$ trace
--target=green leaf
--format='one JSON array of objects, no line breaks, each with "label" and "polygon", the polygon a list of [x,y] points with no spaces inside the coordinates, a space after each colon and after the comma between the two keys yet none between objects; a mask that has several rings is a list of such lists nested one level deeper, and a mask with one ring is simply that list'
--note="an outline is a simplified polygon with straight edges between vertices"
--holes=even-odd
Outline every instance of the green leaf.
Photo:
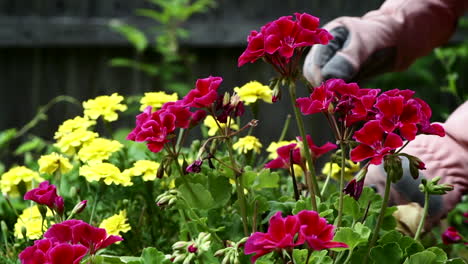
[{"label": "green leaf", "polygon": [[[324,250],[320,251],[313,251],[311,255],[307,264],[331,264],[333,263],[332,259],[328,256],[327,255],[327,250]],[[293,251],[293,255],[294,263],[301,264],[306,264],[306,262],[308,254],[308,250],[306,249],[294,249]]]},{"label": "green leaf", "polygon": [[143,264],[168,264],[172,263],[170,260],[166,259],[165,254],[152,247],[148,247],[150,248],[145,248],[142,253],[140,263]]},{"label": "green leaf", "polygon": [[438,263],[442,263],[441,264],[446,262],[448,258],[446,252],[440,248],[436,247],[431,247],[426,249],[426,251],[428,251],[432,252],[436,255],[436,259],[434,260]]},{"label": "green leaf", "polygon": [[382,264],[391,264],[400,263],[402,256],[403,253],[401,249],[397,243],[390,243],[383,246],[378,246],[371,249],[370,253],[370,257],[375,263]]},{"label": "green leaf", "polygon": [[202,185],[198,183],[189,183],[190,185],[189,187],[185,183],[181,185],[178,188],[181,193],[182,197],[187,201],[188,205],[194,208],[203,209],[209,209],[213,206],[214,202],[213,198],[210,192]]},{"label": "green leaf", "polygon": [[436,261],[437,257],[436,254],[430,251],[422,251],[424,252],[419,252],[411,256],[405,260],[404,264],[433,264],[437,263]]},{"label": "green leaf", "polygon": [[147,38],[143,32],[137,28],[123,23],[117,20],[112,20],[109,24],[109,25],[114,31],[118,32],[124,36],[135,48],[138,52],[141,52],[145,50],[148,44]]},{"label": "green leaf", "polygon": [[312,206],[309,198],[304,198],[306,199],[302,199],[296,202],[294,209],[292,211],[293,214],[296,214],[303,210],[312,210]]},{"label": "green leaf", "polygon": [[46,144],[43,139],[42,139],[38,137],[33,137],[33,138],[22,144],[14,151],[14,155],[21,155],[27,152],[37,151],[41,151],[46,145]]},{"label": "green leaf", "polygon": [[[358,203],[355,199],[348,195],[345,195],[343,198],[343,214],[352,216],[354,220],[358,220],[359,219],[361,215],[360,212],[360,208]],[[339,201],[337,200],[334,205],[337,210],[339,210]]]},{"label": "green leaf", "polygon": [[257,178],[253,186],[253,187],[257,189],[268,188],[276,188],[280,185],[278,185],[279,181],[280,178],[278,173],[276,172],[271,172],[268,170],[262,170],[257,176]]},{"label": "green leaf", "polygon": [[221,207],[225,205],[230,199],[232,191],[232,186],[230,183],[228,178],[224,177],[214,177],[213,175],[209,175],[208,180],[209,190],[211,194],[214,201],[214,207]]},{"label": "green leaf", "polygon": [[397,242],[403,237],[401,233],[395,230],[393,230],[384,234],[378,241],[379,244],[381,245],[385,245],[389,243],[396,242]]},{"label": "green leaf", "polygon": [[342,242],[348,245],[348,248],[335,248],[331,250],[335,251],[339,251],[352,250],[357,246],[362,243],[367,243],[370,233],[371,232],[369,228],[365,226],[358,222],[353,229],[349,227],[343,227],[339,228],[335,235],[333,240],[337,242]]},{"label": "green leaf", "polygon": [[117,256],[103,255],[99,255],[95,257],[94,263],[99,264],[141,264],[141,260],[140,257],[124,256]]},{"label": "green leaf", "polygon": [[242,178],[243,184],[245,188],[250,188],[255,181],[256,177],[257,177],[257,173],[253,171],[247,171],[242,174]]},{"label": "green leaf", "polygon": [[17,131],[15,128],[11,128],[11,129],[4,130],[0,132],[0,149],[4,148],[8,145],[10,141],[14,139],[17,133]]},{"label": "green leaf", "polygon": [[405,254],[406,256],[410,256],[419,252],[421,252],[425,249],[419,241],[415,241],[405,249]]}]

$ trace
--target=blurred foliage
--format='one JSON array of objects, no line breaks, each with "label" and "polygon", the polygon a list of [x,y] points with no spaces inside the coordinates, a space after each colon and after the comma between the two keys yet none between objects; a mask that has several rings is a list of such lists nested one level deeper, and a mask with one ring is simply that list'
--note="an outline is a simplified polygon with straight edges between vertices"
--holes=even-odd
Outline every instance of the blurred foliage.
[{"label": "blurred foliage", "polygon": [[[385,74],[366,83],[366,87],[388,90],[396,88],[403,89],[411,89],[417,91],[417,96],[427,101],[433,110],[433,121],[444,121],[454,109],[468,99],[468,80],[463,74],[468,67],[468,39],[465,39],[461,42],[437,48],[429,55],[419,59],[405,72]],[[459,27],[468,28],[468,19],[461,19],[459,22]]]},{"label": "blurred foliage", "polygon": [[[183,23],[187,21],[194,14],[207,12],[211,8],[215,6],[215,0],[147,0],[154,5],[154,8],[137,9],[136,14],[150,19],[155,26],[149,27],[148,32],[151,36],[149,40],[143,30],[116,20],[111,21],[110,26],[113,30],[119,33],[131,43],[135,50],[136,54],[134,58],[114,58],[110,61],[110,65],[117,67],[129,67],[143,72],[155,78],[157,85],[171,91],[176,92],[180,95],[184,95],[191,87],[187,82],[191,79],[190,72],[190,66],[195,60],[194,55],[180,48],[180,40],[186,39],[190,36],[190,32],[182,27]],[[154,53],[158,55],[157,61],[147,61],[149,53]]]}]

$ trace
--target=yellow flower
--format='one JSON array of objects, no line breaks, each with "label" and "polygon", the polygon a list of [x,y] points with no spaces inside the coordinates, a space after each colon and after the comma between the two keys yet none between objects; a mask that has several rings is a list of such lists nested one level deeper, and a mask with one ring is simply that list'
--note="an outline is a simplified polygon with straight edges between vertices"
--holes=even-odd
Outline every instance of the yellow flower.
[{"label": "yellow flower", "polygon": [[67,154],[67,155],[71,155],[75,154],[76,150],[82,146],[85,143],[99,136],[95,132],[84,130],[79,129],[69,133],[60,138],[55,145],[55,146],[59,148],[61,152]]},{"label": "yellow flower", "polygon": [[16,197],[20,195],[18,187],[22,181],[25,185],[26,191],[32,189],[33,181],[39,183],[45,180],[40,177],[38,173],[29,169],[24,166],[19,166],[11,169],[3,174],[2,175],[0,181],[0,189],[2,194],[7,194],[12,197]]},{"label": "yellow flower", "polygon": [[248,105],[255,102],[260,99],[268,103],[272,103],[272,91],[269,86],[264,85],[259,82],[255,81],[251,81],[246,84],[240,88],[235,86],[234,90],[239,96],[241,100],[246,104],[244,105]]},{"label": "yellow flower", "polygon": [[119,213],[112,216],[102,221],[99,227],[105,229],[108,235],[114,235],[119,236],[120,232],[125,233],[131,230],[131,226],[126,222],[128,221],[127,216],[126,210],[121,210]]},{"label": "yellow flower", "polygon": [[119,151],[123,146],[121,143],[115,140],[111,140],[103,138],[96,138],[92,140],[85,143],[78,153],[78,156],[82,162],[94,163],[101,162],[107,159],[115,152]]},{"label": "yellow flower", "polygon": [[261,150],[262,145],[259,140],[259,139],[253,136],[244,136],[246,137],[239,138],[239,140],[232,147],[240,153],[246,153],[249,151],[253,151],[257,153],[260,153],[260,148]]},{"label": "yellow flower", "polygon": [[148,92],[150,93],[145,93],[145,95],[141,98],[140,102],[141,104],[140,111],[143,111],[147,106],[151,106],[153,107],[153,111],[162,107],[163,104],[168,102],[177,101],[178,97],[177,93],[169,94],[164,93],[166,92]]},{"label": "yellow flower", "polygon": [[[360,170],[360,165],[359,163],[355,163],[350,160],[346,160],[344,175],[344,179],[349,182],[354,176],[354,174]],[[331,171],[330,168],[330,162],[328,162],[323,166],[322,171],[322,173],[326,175],[327,175],[331,172],[331,177],[336,180],[340,179],[341,168],[338,164],[334,163],[331,164]]]},{"label": "yellow flower", "polygon": [[43,155],[39,158],[38,162],[39,166],[39,172],[42,174],[46,173],[49,174],[53,174],[56,170],[60,169],[60,173],[64,174],[70,171],[73,167],[67,158],[55,152],[52,153],[47,155]]},{"label": "yellow flower", "polygon": [[155,180],[157,173],[160,164],[156,162],[148,160],[140,160],[136,162],[135,162],[132,168],[131,167],[132,175],[134,176],[138,176],[142,175],[144,177],[142,177],[144,181],[150,181]]},{"label": "yellow flower", "polygon": [[297,143],[297,142],[293,140],[291,141],[287,141],[271,142],[266,151],[270,153],[268,157],[270,159],[276,159],[278,156],[277,152],[276,152],[278,148],[284,146],[288,145],[292,143]]},{"label": "yellow flower", "polygon": [[87,119],[89,118],[83,117],[78,116],[73,119],[70,119],[65,121],[61,124],[56,132],[55,131],[54,139],[59,140],[65,135],[77,130],[86,130],[90,127],[96,124],[96,121],[92,120]]},{"label": "yellow flower", "polygon": [[[209,128],[208,133],[209,136],[214,136],[219,129],[218,125],[217,125],[215,120],[212,115],[208,116],[207,116],[204,121],[204,125]],[[230,128],[233,130],[237,130],[239,129],[238,125],[231,121],[231,118],[227,118],[227,123],[220,123],[218,122],[221,128],[225,130],[226,126],[230,121],[231,123]]]},{"label": "yellow flower", "polygon": [[96,163],[94,164],[90,164],[81,166],[79,173],[81,176],[85,177],[88,182],[98,181],[102,179],[106,185],[115,184],[125,186],[129,186],[133,185],[130,175],[127,173],[123,173],[114,165],[110,163]]},{"label": "yellow flower", "polygon": [[297,178],[302,177],[304,173],[302,169],[299,165],[295,164],[293,164],[293,168],[295,177]]},{"label": "yellow flower", "polygon": [[[19,216],[14,226],[14,236],[20,239],[24,238],[22,230],[25,229],[26,231],[26,237],[33,240],[38,239],[43,235],[42,230],[46,230],[47,230],[47,226],[44,227],[44,229],[42,227],[42,223],[43,223],[41,214],[37,205],[24,209],[22,213]],[[51,209],[47,208],[46,216],[52,216]],[[49,222],[44,221],[44,226]],[[50,225],[55,224],[52,222],[50,222]]]},{"label": "yellow flower", "polygon": [[118,116],[117,111],[123,111],[127,110],[127,106],[123,104],[120,104],[124,98],[116,93],[114,93],[110,96],[106,95],[96,97],[95,99],[91,99],[87,101],[83,102],[84,115],[89,118],[95,120],[101,116],[102,116],[104,120],[111,122],[117,120]]}]

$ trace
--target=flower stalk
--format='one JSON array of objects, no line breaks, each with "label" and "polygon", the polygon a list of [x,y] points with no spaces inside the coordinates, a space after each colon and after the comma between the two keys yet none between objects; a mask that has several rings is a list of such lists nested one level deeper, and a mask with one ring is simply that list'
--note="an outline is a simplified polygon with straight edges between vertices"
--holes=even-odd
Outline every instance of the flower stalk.
[{"label": "flower stalk", "polygon": [[414,240],[419,240],[422,230],[424,226],[425,220],[428,213],[429,196],[429,192],[426,191],[424,192],[425,196],[423,212],[423,215],[422,215],[414,237]]},{"label": "flower stalk", "polygon": [[343,141],[340,141],[341,157],[340,179],[339,196],[339,207],[337,219],[337,228],[341,226],[343,211],[344,187],[344,183],[345,163],[346,159],[345,154],[346,147]]},{"label": "flower stalk", "polygon": [[316,195],[319,195],[318,190],[318,186],[316,177],[315,172],[315,167],[313,163],[311,154],[306,139],[306,135],[304,125],[300,111],[296,106],[296,87],[295,82],[291,80],[287,83],[289,83],[289,93],[291,102],[295,115],[297,126],[304,143],[303,145],[303,149],[307,163],[308,167],[308,173],[305,173],[306,177],[307,186],[311,197],[311,201],[313,210],[317,211],[317,206]]}]

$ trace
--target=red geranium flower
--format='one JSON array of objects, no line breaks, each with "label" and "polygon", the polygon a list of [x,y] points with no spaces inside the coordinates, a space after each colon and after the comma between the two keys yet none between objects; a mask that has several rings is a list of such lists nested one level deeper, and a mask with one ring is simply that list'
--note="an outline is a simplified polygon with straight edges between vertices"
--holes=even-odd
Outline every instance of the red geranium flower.
[{"label": "red geranium flower", "polygon": [[287,249],[291,249],[296,246],[304,243],[304,239],[300,236],[296,237],[300,227],[299,219],[295,216],[288,216],[285,218],[282,217],[281,212],[277,212],[274,216],[272,216],[269,222],[268,233],[256,232],[251,235],[246,242],[244,248],[244,253],[247,255],[255,253],[251,260],[254,263],[258,258],[275,250]]},{"label": "red geranium flower", "polygon": [[328,224],[325,218],[320,217],[318,213],[314,211],[303,210],[297,214],[301,225],[300,232],[300,237],[304,237],[307,242],[309,247],[312,249],[320,251],[321,250],[331,248],[347,248],[348,246],[344,243],[331,241],[334,236],[334,228],[335,228],[332,224]]},{"label": "red geranium flower", "polygon": [[[304,161],[305,157],[302,157],[300,148],[297,143],[291,143],[291,144],[277,148],[278,157],[265,164],[265,168],[277,169],[281,168],[288,169],[290,168],[290,151],[292,151],[293,163],[299,165],[304,169],[305,165]],[[306,135],[307,142],[313,158],[317,158],[332,150],[338,148],[335,144],[328,142],[323,145],[324,146],[319,147],[315,145],[310,135]],[[302,137],[297,137],[298,141],[302,143]]]},{"label": "red geranium flower", "polygon": [[217,90],[223,79],[220,77],[215,77],[209,76],[209,77],[202,79],[197,80],[195,89],[192,89],[182,100],[185,105],[192,107],[202,108],[210,106],[216,100],[217,96]]},{"label": "red geranium flower", "polygon": [[357,162],[362,161],[366,159],[371,158],[370,163],[375,165],[379,165],[382,161],[383,157],[389,154],[394,150],[402,146],[403,142],[401,138],[397,134],[393,133],[385,133],[381,126],[380,127],[380,122],[376,120],[373,120],[368,122],[359,130],[355,132],[354,137],[360,144],[355,148],[351,151],[350,156],[352,161]]},{"label": "red geranium flower", "polygon": [[124,240],[119,236],[112,235],[108,236],[105,229],[92,226],[85,222],[80,220],[68,220],[61,223],[52,225],[43,236],[47,238],[60,243],[80,244],[88,248],[90,254],[95,254],[99,250],[105,248],[110,245],[116,242]]},{"label": "red geranium flower", "polygon": [[36,240],[33,246],[28,247],[21,252],[18,256],[22,264],[45,264],[43,263],[52,264],[78,264],[87,253],[87,249],[85,246],[77,244],[78,245],[71,245],[67,243],[61,243],[55,242],[49,239],[43,239],[41,240]]},{"label": "red geranium flower", "polygon": [[[295,13],[296,20],[291,16],[284,16],[261,27],[260,32],[252,31],[247,39],[248,43],[247,48],[238,59],[238,65],[239,67],[248,62],[253,62],[260,58],[264,57],[266,61],[274,65],[276,70],[280,72],[283,76],[287,76],[292,73],[291,70],[295,71],[297,66],[297,62],[300,58],[305,47],[317,44],[327,44],[333,38],[326,30],[318,28],[319,23],[319,19],[306,13]],[[290,62],[294,67],[289,67]]]},{"label": "red geranium flower", "polygon": [[45,205],[49,207],[50,209],[55,210],[61,215],[63,212],[64,207],[63,198],[57,195],[56,186],[51,184],[47,181],[45,181],[40,183],[38,187],[31,190],[27,192],[24,196],[24,200],[31,200],[39,204]]}]

